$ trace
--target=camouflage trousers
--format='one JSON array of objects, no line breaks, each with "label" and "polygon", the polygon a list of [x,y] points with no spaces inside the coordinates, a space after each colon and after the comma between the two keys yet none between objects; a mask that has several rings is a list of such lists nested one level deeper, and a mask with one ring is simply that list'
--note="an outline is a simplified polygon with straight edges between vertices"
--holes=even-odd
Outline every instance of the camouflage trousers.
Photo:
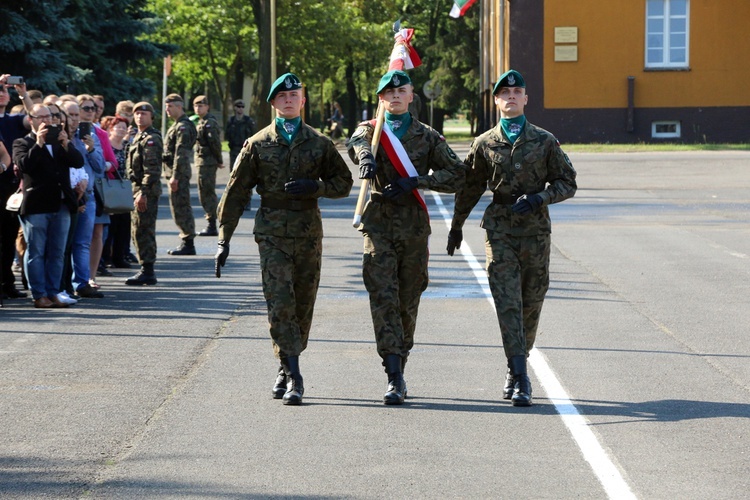
[{"label": "camouflage trousers", "polygon": [[180,238],[183,239],[195,236],[195,222],[192,209],[190,197],[190,183],[189,178],[177,178],[179,179],[177,192],[169,190],[169,195],[170,207],[173,219],[180,230]]},{"label": "camouflage trousers", "polygon": [[216,193],[216,182],[217,164],[211,165],[199,165],[198,185],[199,193],[199,200],[204,210],[206,219],[216,219],[218,200]]},{"label": "camouflage trousers", "polygon": [[230,162],[230,172],[234,169],[234,165],[237,157],[240,153],[242,149],[242,146],[237,146],[239,147],[234,147],[230,148],[229,154]]},{"label": "camouflage trousers", "polygon": [[380,234],[364,233],[363,280],[369,294],[370,306],[375,333],[378,354],[383,358],[391,354],[399,354],[404,364],[414,344],[414,334],[421,295],[428,286],[428,236],[406,240],[393,240]]},{"label": "camouflage trousers", "polygon": [[308,341],[319,282],[322,256],[322,237],[310,237],[298,238],[256,234],[255,239],[259,248],[263,292],[267,303],[269,328],[276,357],[298,356],[306,349]]},{"label": "camouflage trousers", "polygon": [[506,357],[521,355],[527,356],[534,345],[544,298],[549,287],[550,235],[546,234],[522,237],[515,237],[504,233],[487,231],[485,239],[486,261],[486,269],[500,327]]},{"label": "camouflage trousers", "polygon": [[156,233],[156,226],[158,215],[158,196],[147,196],[147,207],[145,212],[139,212],[135,209],[131,215],[131,235],[134,242],[136,253],[140,264],[155,264],[157,252]]}]

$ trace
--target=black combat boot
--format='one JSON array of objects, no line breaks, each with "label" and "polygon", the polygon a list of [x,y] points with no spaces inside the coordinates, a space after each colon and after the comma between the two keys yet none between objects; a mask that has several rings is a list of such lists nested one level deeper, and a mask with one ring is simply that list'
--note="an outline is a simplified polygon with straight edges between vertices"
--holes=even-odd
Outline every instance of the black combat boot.
[{"label": "black combat boot", "polygon": [[198,234],[200,236],[218,236],[218,232],[216,224],[216,218],[209,218],[207,227]]},{"label": "black combat boot", "polygon": [[514,378],[514,391],[511,400],[513,406],[532,406],[532,392],[530,380],[527,374],[526,363],[526,355],[518,355],[510,357],[508,364]]},{"label": "black combat boot", "polygon": [[196,252],[194,244],[194,237],[189,237],[183,238],[182,242],[180,246],[174,249],[170,249],[167,254],[174,255],[196,255]]},{"label": "black combat boot", "polygon": [[149,264],[144,264],[139,272],[135,275],[131,277],[126,280],[126,285],[136,286],[145,285],[153,285],[157,284],[157,279],[154,272],[154,264],[153,263]]},{"label": "black combat boot", "polygon": [[509,367],[506,374],[505,385],[503,391],[503,399],[508,400],[512,398],[514,391],[515,383],[515,379]]},{"label": "black combat boot", "polygon": [[286,392],[287,388],[287,378],[284,369],[283,365],[280,364],[277,377],[272,391],[273,399],[281,399]]},{"label": "black combat boot", "polygon": [[401,361],[401,356],[392,354],[387,356],[384,360],[385,370],[388,375],[388,387],[383,399],[384,404],[389,405],[399,405],[404,403],[405,385],[402,372]]},{"label": "black combat boot", "polygon": [[281,364],[287,379],[286,392],[284,393],[282,403],[285,405],[301,405],[302,401],[302,397],[304,392],[303,379],[299,369],[299,356],[290,356],[285,358],[281,358]]},{"label": "black combat boot", "polygon": [[404,375],[405,375],[405,366],[407,362],[408,358],[407,356],[402,356],[401,359],[401,371],[403,379],[403,393],[404,399],[406,399],[408,393]]}]

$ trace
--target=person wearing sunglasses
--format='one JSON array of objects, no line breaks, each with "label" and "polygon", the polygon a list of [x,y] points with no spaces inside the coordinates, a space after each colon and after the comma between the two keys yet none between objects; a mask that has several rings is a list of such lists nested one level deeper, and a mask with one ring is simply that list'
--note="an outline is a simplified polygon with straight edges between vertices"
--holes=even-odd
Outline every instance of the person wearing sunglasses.
[{"label": "person wearing sunglasses", "polygon": [[246,139],[254,135],[257,130],[257,125],[254,119],[244,114],[245,110],[245,102],[241,99],[236,99],[233,104],[234,115],[228,119],[225,129],[225,135],[230,151],[230,171],[234,168],[234,164]]}]

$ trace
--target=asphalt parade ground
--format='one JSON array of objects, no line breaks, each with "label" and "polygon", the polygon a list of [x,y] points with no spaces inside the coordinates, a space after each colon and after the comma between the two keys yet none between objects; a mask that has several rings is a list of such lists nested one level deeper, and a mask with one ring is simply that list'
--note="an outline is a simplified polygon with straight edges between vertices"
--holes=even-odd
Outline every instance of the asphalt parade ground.
[{"label": "asphalt parade ground", "polygon": [[[641,498],[646,499],[747,498],[750,483],[750,156],[749,152],[571,154],[580,185],[576,197],[553,207],[551,285],[543,310],[537,347],[530,360],[535,405],[516,409],[500,398],[505,369],[499,330],[483,275],[484,245],[479,219],[490,198],[486,194],[465,226],[461,255],[446,256],[445,247],[454,196],[426,192],[433,228],[430,246],[430,285],[422,298],[415,345],[404,375],[410,392],[404,406],[388,407],[381,404],[387,381],[375,349],[368,300],[361,277],[362,239],[351,223],[359,180],[348,199],[320,201],[325,230],[323,270],[310,342],[300,361],[305,381],[304,405],[292,408],[270,398],[278,364],[272,356],[252,225],[257,196],[237,228],[221,280],[212,275],[216,238],[196,238],[196,257],[166,255],[179,242],[165,192],[159,204],[157,286],[132,289],[123,283],[135,270],[114,270],[116,277],[98,279],[106,298],[85,300],[66,310],[34,310],[30,300],[7,300],[0,312],[0,498]],[[196,188],[192,186],[197,230],[204,228]],[[219,174],[219,193],[228,179],[226,169]],[[463,158],[469,144],[456,144],[455,151]]]}]

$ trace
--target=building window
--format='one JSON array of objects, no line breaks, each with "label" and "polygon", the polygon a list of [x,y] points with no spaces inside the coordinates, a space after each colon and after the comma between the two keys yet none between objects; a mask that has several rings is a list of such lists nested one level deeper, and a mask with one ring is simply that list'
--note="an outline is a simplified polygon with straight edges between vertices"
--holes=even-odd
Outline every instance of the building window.
[{"label": "building window", "polygon": [[656,122],[652,122],[652,138],[681,138],[681,129],[679,121],[658,121]]},{"label": "building window", "polygon": [[689,0],[647,0],[646,13],[646,45],[645,64],[646,68],[687,68],[689,63]]}]

